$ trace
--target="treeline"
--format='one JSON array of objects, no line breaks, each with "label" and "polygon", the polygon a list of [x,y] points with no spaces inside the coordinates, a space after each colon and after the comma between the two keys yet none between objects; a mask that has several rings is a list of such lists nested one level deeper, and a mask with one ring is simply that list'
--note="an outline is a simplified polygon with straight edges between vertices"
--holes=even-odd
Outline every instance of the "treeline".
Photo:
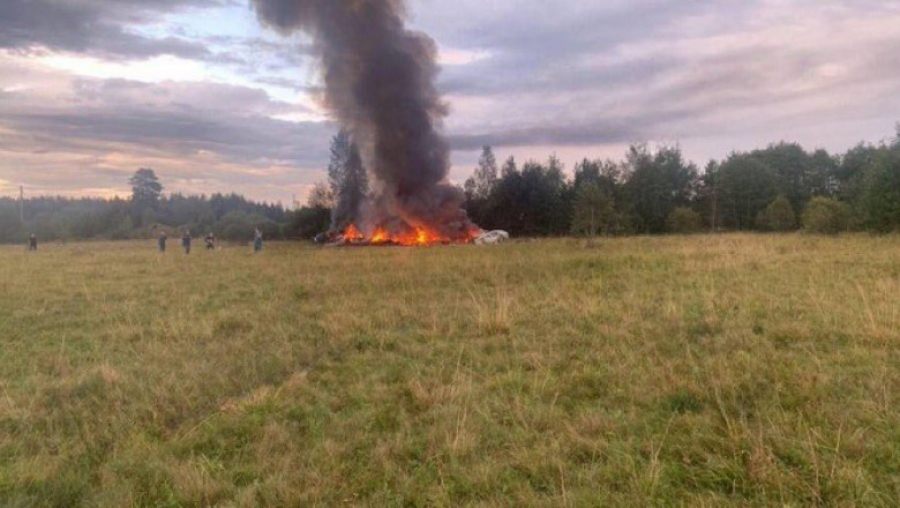
[{"label": "treeline", "polygon": [[252,202],[239,195],[188,196],[175,194],[160,199],[158,207],[136,213],[131,199],[111,199],[44,197],[27,199],[24,204],[25,222],[20,221],[20,202],[11,198],[0,198],[0,243],[20,243],[32,233],[43,241],[54,240],[133,239],[153,237],[160,229],[171,232],[189,230],[195,235],[212,232],[224,240],[247,241],[252,238],[254,228],[259,227],[269,239],[285,237],[284,226],[289,213],[278,205]]},{"label": "treeline", "polygon": [[490,147],[485,147],[473,176],[465,184],[468,214],[484,229],[504,229],[517,236],[658,234],[729,230],[742,231],[790,231],[802,228],[814,232],[833,233],[848,230],[887,232],[900,230],[900,127],[896,139],[878,144],[861,144],[843,154],[831,154],[823,150],[808,152],[796,144],[783,142],[750,152],[734,153],[721,161],[710,161],[703,170],[685,159],[678,146],[664,146],[652,149],[646,145],[632,145],[623,161],[585,159],[577,164],[569,177],[556,156],[543,163],[530,161],[520,167],[512,156],[499,166]]},{"label": "treeline", "polygon": [[254,202],[236,194],[215,194],[208,196],[162,195],[162,186],[151,169],[140,169],[131,180],[133,192],[131,199],[116,199],[45,197],[31,198],[22,202],[12,198],[0,198],[0,243],[23,243],[30,234],[35,234],[41,241],[72,240],[149,238],[163,231],[178,233],[188,230],[197,235],[212,232],[222,239],[237,241],[250,241],[255,228],[259,228],[267,238],[278,239],[286,237],[290,214],[280,205]]},{"label": "treeline", "polygon": [[[858,145],[842,154],[831,154],[824,150],[808,152],[796,144],[783,142],[749,152],[733,153],[721,161],[711,160],[702,170],[684,158],[679,146],[650,147],[644,144],[631,146],[623,161],[582,159],[569,174],[555,156],[544,162],[528,161],[520,166],[512,156],[499,165],[490,147],[485,147],[472,177],[465,182],[466,206],[471,218],[484,229],[503,229],[516,236],[607,235],[682,233],[702,231],[791,231],[801,229],[829,233],[851,230],[878,232],[900,231],[900,125],[896,138],[888,142]],[[328,183],[315,186],[305,207],[291,212],[276,204],[254,202],[236,194],[203,196],[167,195],[153,171],[142,167],[129,181],[133,191],[130,199],[106,199],[46,197],[27,199],[23,204],[12,198],[0,198],[0,243],[22,243],[32,233],[42,241],[149,238],[162,230],[173,232],[213,233],[221,239],[248,242],[258,227],[268,239],[308,239],[333,227],[341,228],[356,215],[369,187],[358,151],[344,132],[333,139]]]}]

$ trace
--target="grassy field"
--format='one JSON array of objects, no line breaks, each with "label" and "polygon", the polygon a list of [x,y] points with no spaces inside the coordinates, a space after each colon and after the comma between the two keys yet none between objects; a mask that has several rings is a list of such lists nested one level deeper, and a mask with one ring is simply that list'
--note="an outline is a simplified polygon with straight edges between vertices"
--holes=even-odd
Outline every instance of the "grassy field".
[{"label": "grassy field", "polygon": [[35,255],[19,247],[0,247],[0,507],[356,506],[899,506],[900,494],[900,238],[724,235],[583,241],[571,240],[525,241],[494,247],[319,249],[296,244],[270,245],[257,257],[246,248],[156,254],[153,242],[46,245]]}]

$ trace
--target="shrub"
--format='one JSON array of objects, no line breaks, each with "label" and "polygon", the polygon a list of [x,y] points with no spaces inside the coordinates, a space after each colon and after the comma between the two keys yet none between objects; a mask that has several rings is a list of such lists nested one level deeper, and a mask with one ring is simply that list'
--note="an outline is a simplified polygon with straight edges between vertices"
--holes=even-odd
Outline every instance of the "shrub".
[{"label": "shrub", "polygon": [[783,195],[778,197],[774,200],[758,215],[756,223],[757,228],[767,231],[791,231],[796,229],[797,223],[796,216],[792,207],[788,199]]},{"label": "shrub", "polygon": [[285,229],[286,235],[292,239],[313,239],[316,235],[328,231],[331,225],[331,210],[326,208],[317,208],[303,207],[303,208],[290,212],[288,222]]},{"label": "shrub", "polygon": [[701,228],[701,218],[699,214],[690,208],[682,207],[677,207],[669,215],[667,219],[667,228],[669,232],[682,234],[698,232]]},{"label": "shrub", "polygon": [[803,215],[803,230],[809,233],[830,234],[837,234],[848,229],[850,222],[850,211],[848,205],[833,199],[821,197],[814,197],[809,202]]}]

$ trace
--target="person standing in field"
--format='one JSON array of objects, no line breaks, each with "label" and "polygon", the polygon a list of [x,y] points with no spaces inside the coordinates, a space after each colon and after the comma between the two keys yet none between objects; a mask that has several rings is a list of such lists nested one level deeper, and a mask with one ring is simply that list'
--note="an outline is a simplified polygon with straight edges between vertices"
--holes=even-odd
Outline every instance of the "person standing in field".
[{"label": "person standing in field", "polygon": [[28,250],[31,251],[37,251],[37,240],[35,235],[31,234],[29,238],[28,245]]},{"label": "person standing in field", "polygon": [[210,232],[205,238],[205,245],[207,250],[214,250],[215,248],[215,238],[212,232]]},{"label": "person standing in field", "polygon": [[158,248],[160,253],[165,253],[166,249],[166,246],[167,236],[165,232],[162,232],[158,238]]},{"label": "person standing in field", "polygon": [[255,230],[253,245],[254,253],[257,253],[261,251],[263,244],[263,238],[262,233],[257,227]]},{"label": "person standing in field", "polygon": [[182,239],[182,245],[185,251],[185,254],[190,254],[191,244],[191,236],[189,231],[186,231],[183,236]]}]

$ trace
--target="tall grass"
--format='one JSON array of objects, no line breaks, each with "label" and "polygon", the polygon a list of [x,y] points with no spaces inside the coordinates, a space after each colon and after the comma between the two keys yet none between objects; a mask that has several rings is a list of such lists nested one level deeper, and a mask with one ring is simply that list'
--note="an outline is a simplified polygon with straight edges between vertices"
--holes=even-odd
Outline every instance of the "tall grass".
[{"label": "tall grass", "polygon": [[900,502],[900,414],[895,407],[900,376],[900,238],[725,235],[581,241],[527,241],[489,248],[319,249],[293,244],[273,245],[256,257],[244,249],[158,255],[152,243],[47,245],[34,255],[17,248],[0,248],[0,506],[599,506],[897,506]]}]

